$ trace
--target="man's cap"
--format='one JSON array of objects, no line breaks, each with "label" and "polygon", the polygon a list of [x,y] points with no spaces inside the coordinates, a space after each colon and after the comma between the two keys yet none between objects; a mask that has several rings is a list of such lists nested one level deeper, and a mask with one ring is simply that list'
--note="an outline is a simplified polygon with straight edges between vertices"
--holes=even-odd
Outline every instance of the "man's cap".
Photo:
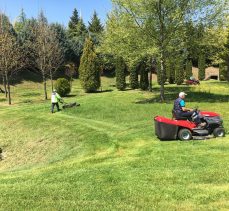
[{"label": "man's cap", "polygon": [[179,98],[180,97],[187,95],[185,92],[180,92],[179,94]]}]

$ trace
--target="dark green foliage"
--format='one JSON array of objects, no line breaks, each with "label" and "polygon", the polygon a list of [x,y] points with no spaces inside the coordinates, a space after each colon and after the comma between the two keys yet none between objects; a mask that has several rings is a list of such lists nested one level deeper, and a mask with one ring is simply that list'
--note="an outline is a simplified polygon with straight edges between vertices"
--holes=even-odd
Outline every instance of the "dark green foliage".
[{"label": "dark green foliage", "polygon": [[100,70],[99,65],[97,60],[97,56],[95,52],[93,43],[91,39],[92,38],[86,38],[85,45],[84,44],[83,54],[80,61],[79,73],[80,75],[80,81],[82,86],[86,93],[87,92],[95,92],[100,86],[101,81],[100,80]]},{"label": "dark green foliage", "polygon": [[224,63],[220,63],[219,66],[219,70],[220,78],[218,78],[222,81],[228,80],[227,79],[227,65],[226,67]]},{"label": "dark green foliage", "polygon": [[87,36],[87,30],[82,18],[80,18],[79,19],[77,10],[76,9],[73,11],[73,15],[69,23],[69,28],[67,32],[68,44],[68,48],[67,57],[68,61],[72,62],[76,64],[76,66],[79,66],[80,60],[80,58],[83,52],[83,48],[86,36]]},{"label": "dark green foliage", "polygon": [[205,60],[205,56],[202,52],[199,57],[198,63],[199,73],[199,80],[204,80],[205,78],[205,63],[206,65]]},{"label": "dark green foliage", "polygon": [[130,86],[132,89],[136,89],[139,88],[138,74],[137,67],[135,66],[130,69],[130,74],[129,78],[130,82]]},{"label": "dark green foliage", "polygon": [[91,19],[91,23],[90,21],[89,24],[88,31],[92,33],[102,33],[103,31],[103,27],[101,23],[100,19],[99,19],[97,14],[95,10]]},{"label": "dark green foliage", "polygon": [[62,97],[63,97],[70,93],[71,92],[71,88],[70,83],[67,79],[63,78],[59,78],[56,82],[55,84],[55,88],[58,94]]},{"label": "dark green foliage", "polygon": [[126,69],[126,65],[123,59],[123,58],[120,57],[116,59],[115,69],[116,75],[116,85],[117,89],[122,91],[125,90],[126,86],[126,77],[125,73]]},{"label": "dark green foliage", "polygon": [[175,67],[175,81],[177,85],[181,85],[184,81],[184,68],[182,60],[178,59],[177,59]]},{"label": "dark green foliage", "polygon": [[191,76],[193,75],[192,70],[192,62],[193,61],[189,60],[186,62],[185,77],[187,80],[190,79]]},{"label": "dark green foliage", "polygon": [[139,65],[140,79],[140,85],[139,83],[140,89],[145,90],[147,90],[149,87],[148,71],[147,65],[146,63],[147,61],[145,58],[142,62],[141,61]]},{"label": "dark green foliage", "polygon": [[91,19],[91,22],[89,22],[88,30],[91,37],[94,43],[94,44],[98,45],[100,43],[101,35],[103,31],[103,27],[101,23],[100,19],[99,19],[97,14],[95,10]]},{"label": "dark green foliage", "polygon": [[79,21],[79,17],[77,9],[75,8],[73,11],[73,13],[71,17],[70,16],[70,20],[68,24],[69,29],[74,30],[77,25]]}]

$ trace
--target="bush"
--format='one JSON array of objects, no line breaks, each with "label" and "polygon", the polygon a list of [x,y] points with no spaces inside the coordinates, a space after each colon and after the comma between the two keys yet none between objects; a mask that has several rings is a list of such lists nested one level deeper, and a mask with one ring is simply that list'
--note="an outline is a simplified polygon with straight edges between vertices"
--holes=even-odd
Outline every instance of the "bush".
[{"label": "bush", "polygon": [[63,78],[59,78],[56,82],[55,84],[55,88],[58,94],[62,97],[63,97],[70,93],[71,89],[70,83],[67,79]]}]

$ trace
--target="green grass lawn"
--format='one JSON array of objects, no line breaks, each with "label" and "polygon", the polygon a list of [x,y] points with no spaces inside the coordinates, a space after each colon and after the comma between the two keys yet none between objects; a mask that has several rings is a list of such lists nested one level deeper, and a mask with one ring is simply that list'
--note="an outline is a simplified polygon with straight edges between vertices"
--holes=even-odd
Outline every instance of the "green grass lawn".
[{"label": "green grass lawn", "polygon": [[103,92],[91,94],[85,94],[80,88],[78,79],[74,82],[71,97],[65,98],[66,102],[79,102],[82,106],[50,114],[50,101],[43,101],[42,83],[23,82],[12,87],[13,105],[9,107],[1,95],[0,99],[0,115],[1,119],[0,130],[0,146],[4,151],[4,160],[0,162],[0,210],[161,210],[229,210],[229,137],[227,133],[225,138],[220,138],[200,141],[194,140],[188,142],[174,141],[159,141],[155,135],[153,117],[159,115],[170,117],[173,101],[179,92],[184,90],[188,93],[187,100],[187,107],[198,107],[203,110],[214,111],[220,113],[224,121],[225,128],[229,129],[229,83],[209,81],[195,87],[166,85],[166,103],[159,103],[159,87],[154,85],[153,93],[129,90],[120,92],[115,89],[113,79],[103,78]]}]

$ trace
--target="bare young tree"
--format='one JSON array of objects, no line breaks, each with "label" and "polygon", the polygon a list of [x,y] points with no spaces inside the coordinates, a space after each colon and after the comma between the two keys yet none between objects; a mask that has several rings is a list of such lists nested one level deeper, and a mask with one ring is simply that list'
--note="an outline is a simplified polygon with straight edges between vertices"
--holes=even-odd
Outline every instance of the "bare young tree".
[{"label": "bare young tree", "polygon": [[[36,53],[35,62],[37,69],[41,72],[43,80],[44,88],[44,92],[45,100],[47,100],[48,99],[47,94],[47,77],[49,74],[52,82],[53,76],[53,72],[57,70],[60,66],[61,65],[63,60],[63,56],[62,51],[55,34],[51,29],[42,13],[41,12],[38,22],[36,29],[35,27],[36,38],[34,44],[34,49]],[[52,83],[52,88],[53,86],[53,81]]]},{"label": "bare young tree", "polygon": [[57,36],[55,32],[49,28],[48,35],[49,42],[48,43],[46,47],[48,48],[49,65],[49,75],[51,82],[52,92],[53,90],[53,75],[62,64],[63,64],[64,60],[64,55],[63,50],[60,44],[58,38],[57,40]]},{"label": "bare young tree", "polygon": [[6,85],[6,93],[8,93],[7,98],[8,96],[8,100],[9,106],[11,103],[11,98],[10,85],[10,81],[13,75],[23,66],[22,59],[20,52],[19,47],[17,44],[16,39],[14,36],[7,32],[0,32],[0,65],[1,75],[2,75]]}]

